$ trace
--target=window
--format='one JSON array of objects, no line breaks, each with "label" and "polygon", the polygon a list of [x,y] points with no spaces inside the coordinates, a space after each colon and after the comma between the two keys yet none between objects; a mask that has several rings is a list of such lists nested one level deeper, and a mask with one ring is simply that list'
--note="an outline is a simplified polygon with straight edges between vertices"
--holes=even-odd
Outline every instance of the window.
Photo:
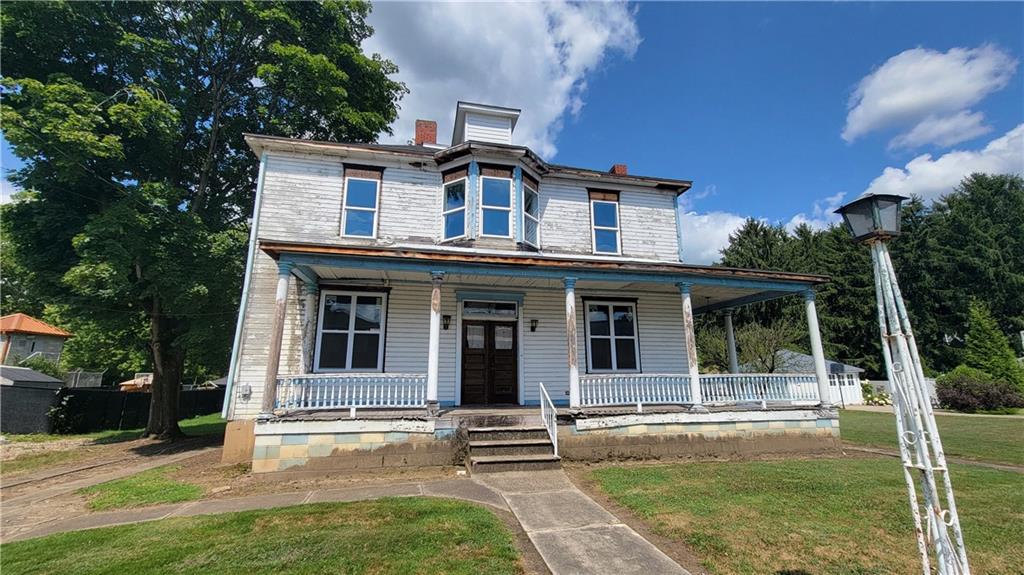
[{"label": "window", "polygon": [[590,372],[639,371],[639,354],[634,304],[625,302],[586,302],[587,311],[586,324],[588,368]]},{"label": "window", "polygon": [[324,291],[321,296],[315,356],[315,371],[381,371],[383,367],[384,333],[386,293]]},{"label": "window", "polygon": [[618,202],[602,200],[591,200],[591,208],[593,235],[593,253],[620,254],[620,234]]},{"label": "window", "polygon": [[342,235],[348,236],[372,238],[376,236],[377,222],[377,210],[380,181],[374,179],[352,178],[346,178],[346,187],[344,198]]},{"label": "window", "polygon": [[511,238],[512,200],[512,180],[503,178],[481,177],[481,235],[485,236]]},{"label": "window", "polygon": [[466,196],[466,179],[462,179],[445,184],[444,189],[443,222],[445,240],[460,238],[465,236]]},{"label": "window", "polygon": [[539,230],[539,196],[536,190],[532,187],[524,183],[523,190],[523,220],[524,224],[523,237],[524,242],[535,247],[539,247],[539,242],[538,238]]}]

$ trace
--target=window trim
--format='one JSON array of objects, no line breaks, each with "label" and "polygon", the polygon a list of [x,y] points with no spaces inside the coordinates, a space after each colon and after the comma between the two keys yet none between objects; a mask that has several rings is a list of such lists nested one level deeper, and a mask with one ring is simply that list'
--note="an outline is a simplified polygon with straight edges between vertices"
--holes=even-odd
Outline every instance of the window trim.
[{"label": "window trim", "polygon": [[[523,215],[523,223],[522,238],[524,243],[533,247],[539,248],[541,244],[540,207],[540,197],[539,190],[530,185],[524,180],[522,185],[523,189],[521,210]],[[538,215],[535,217],[527,212],[525,208],[526,203],[527,192],[532,192],[536,197]],[[526,227],[527,219],[528,218],[536,223],[536,243],[530,242],[527,238]]]},{"label": "window trim", "polygon": [[[621,255],[622,235],[621,226],[621,215],[618,201],[609,200],[591,199],[590,202],[591,213],[592,251],[594,254],[615,255]],[[616,223],[616,227],[600,226],[596,225],[596,219],[595,204],[611,204],[615,206]],[[612,252],[606,251],[598,251],[596,244],[597,230],[608,231],[614,231],[616,234],[616,251]]]},{"label": "window trim", "polygon": [[[385,337],[387,318],[387,303],[388,293],[384,291],[376,291],[321,289],[320,294],[317,318],[316,334],[312,373],[384,373]],[[324,331],[323,326],[323,318],[327,295],[344,295],[352,298],[352,309],[350,313],[349,326],[347,330],[328,330],[327,333],[345,333],[349,334],[346,352],[346,368],[320,368],[320,361],[321,349]],[[373,369],[367,368],[351,369],[353,347],[356,334],[379,334],[377,362],[377,367]],[[381,325],[378,331],[355,330],[355,308],[359,296],[381,297]]]},{"label": "window trim", "polygon": [[[341,222],[341,236],[344,237],[368,239],[377,239],[379,222],[380,202],[382,183],[380,179],[352,176],[346,176],[344,179],[344,191]],[[375,208],[355,207],[348,206],[349,192],[349,182],[352,180],[358,180],[372,182],[376,185]],[[347,212],[350,210],[369,212],[373,213],[373,231],[371,236],[347,233]]]},{"label": "window trim", "polygon": [[[515,223],[513,220],[513,215],[515,203],[514,195],[514,182],[512,178],[493,176],[485,176],[481,175],[478,179],[479,185],[479,200],[477,208],[479,221],[479,237],[509,239],[514,238],[515,228]],[[483,199],[484,181],[485,179],[499,180],[508,182],[509,186],[509,202],[506,208],[495,206],[485,206]],[[485,209],[494,210],[502,210],[507,211],[509,233],[505,235],[488,234],[484,232],[484,220],[483,213]]]},{"label": "window trim", "polygon": [[[587,373],[642,373],[639,330],[637,310],[637,303],[619,300],[591,299],[583,299],[584,315],[585,341],[587,364]],[[589,310],[590,305],[606,306],[609,312],[609,325],[610,331],[608,336],[599,335],[593,336],[590,331]],[[611,369],[598,369],[593,367],[592,338],[605,339],[610,341],[611,358],[612,364]],[[615,344],[616,339],[632,339],[634,343],[634,350],[636,369],[618,369],[617,364],[617,356]],[[616,336],[613,316],[615,306],[625,306],[631,308],[633,321],[633,336]]]},{"label": "window trim", "polygon": [[[464,176],[442,184],[441,211],[441,234],[442,242],[464,239],[468,237],[468,229],[469,225],[468,218],[469,182],[468,177]],[[461,207],[445,211],[446,191],[448,186],[455,184],[460,182],[463,183],[464,196],[463,203]],[[461,235],[449,237],[446,237],[446,216],[459,211],[463,211],[463,231]]]}]

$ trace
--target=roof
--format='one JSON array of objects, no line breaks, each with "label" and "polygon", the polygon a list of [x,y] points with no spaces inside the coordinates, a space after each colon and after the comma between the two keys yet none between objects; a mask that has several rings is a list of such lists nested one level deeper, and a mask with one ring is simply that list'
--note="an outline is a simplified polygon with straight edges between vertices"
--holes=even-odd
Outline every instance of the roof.
[{"label": "roof", "polygon": [[[809,373],[814,371],[814,358],[810,355],[786,349],[775,352],[780,361],[782,372],[797,373]],[[865,371],[864,369],[832,360],[825,359],[826,371],[831,374],[846,373],[861,373]]]},{"label": "roof", "polygon": [[419,162],[434,162],[437,166],[474,152],[505,155],[515,158],[520,158],[540,174],[583,180],[609,185],[629,185],[649,187],[683,193],[692,186],[692,181],[677,179],[625,174],[615,174],[604,171],[553,164],[548,163],[527,147],[489,142],[465,142],[441,149],[426,146],[361,143],[345,143],[282,137],[247,133],[244,138],[255,154],[260,155],[268,149],[299,153],[313,153],[343,155],[354,152],[365,155],[381,154],[380,160],[392,159],[396,156]]},{"label": "roof", "polygon": [[0,333],[18,333],[38,335],[48,335],[64,337],[71,337],[72,334],[64,330],[22,313],[16,313],[0,317]]},{"label": "roof", "polygon": [[4,365],[0,367],[0,382],[4,385],[20,385],[29,384],[37,387],[58,388],[63,386],[63,381],[51,376],[28,368]]}]

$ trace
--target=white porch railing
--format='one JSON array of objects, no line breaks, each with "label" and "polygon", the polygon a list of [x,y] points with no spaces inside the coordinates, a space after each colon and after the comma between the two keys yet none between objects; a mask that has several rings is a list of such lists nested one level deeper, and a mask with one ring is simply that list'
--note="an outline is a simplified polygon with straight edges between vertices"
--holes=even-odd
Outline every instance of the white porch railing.
[{"label": "white porch railing", "polygon": [[557,413],[552,401],[543,383],[539,383],[541,404],[541,417],[550,439],[553,447],[553,455],[558,457],[557,420]]},{"label": "white porch railing", "polygon": [[684,404],[690,402],[689,376],[684,374],[589,374],[580,376],[581,401],[583,406],[643,405],[648,404]]},{"label": "white porch railing", "polygon": [[374,373],[368,374],[344,373],[340,374],[317,374],[282,376],[278,380],[276,408],[291,410],[324,410],[370,408],[421,408],[426,406],[426,374],[388,374]]},{"label": "white porch railing", "polygon": [[744,374],[701,374],[700,379],[702,396],[705,403],[720,403],[725,404],[749,401],[818,402],[817,380],[815,374]]}]

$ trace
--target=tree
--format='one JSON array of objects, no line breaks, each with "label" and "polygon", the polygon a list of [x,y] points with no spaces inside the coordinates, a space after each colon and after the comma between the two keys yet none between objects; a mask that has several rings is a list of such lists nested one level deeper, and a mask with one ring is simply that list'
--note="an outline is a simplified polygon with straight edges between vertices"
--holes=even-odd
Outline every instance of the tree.
[{"label": "tree", "polygon": [[161,437],[178,437],[177,396],[183,374],[225,371],[238,300],[257,166],[243,140],[246,132],[317,139],[370,142],[394,121],[405,86],[391,78],[397,67],[380,57],[363,55],[360,46],[373,32],[365,22],[370,6],[362,2],[240,2],[72,3],[54,2],[6,5],[1,17],[4,69],[2,118],[6,137],[25,164],[13,177],[31,195],[2,209],[5,260],[31,272],[17,277],[41,301],[62,304],[60,314],[117,336],[146,330],[146,351],[154,373],[152,403],[147,433]]},{"label": "tree", "polygon": [[969,367],[980,370],[997,379],[1005,380],[1024,392],[1024,370],[1017,361],[1007,338],[1000,330],[996,321],[985,305],[977,301],[972,301],[969,305],[969,326],[964,353],[964,363]]},{"label": "tree", "polygon": [[780,320],[767,325],[754,323],[742,325],[737,331],[736,336],[740,364],[748,371],[755,373],[770,373],[783,372],[792,367],[792,358],[778,352],[788,349],[800,348],[801,330],[787,320]]}]

